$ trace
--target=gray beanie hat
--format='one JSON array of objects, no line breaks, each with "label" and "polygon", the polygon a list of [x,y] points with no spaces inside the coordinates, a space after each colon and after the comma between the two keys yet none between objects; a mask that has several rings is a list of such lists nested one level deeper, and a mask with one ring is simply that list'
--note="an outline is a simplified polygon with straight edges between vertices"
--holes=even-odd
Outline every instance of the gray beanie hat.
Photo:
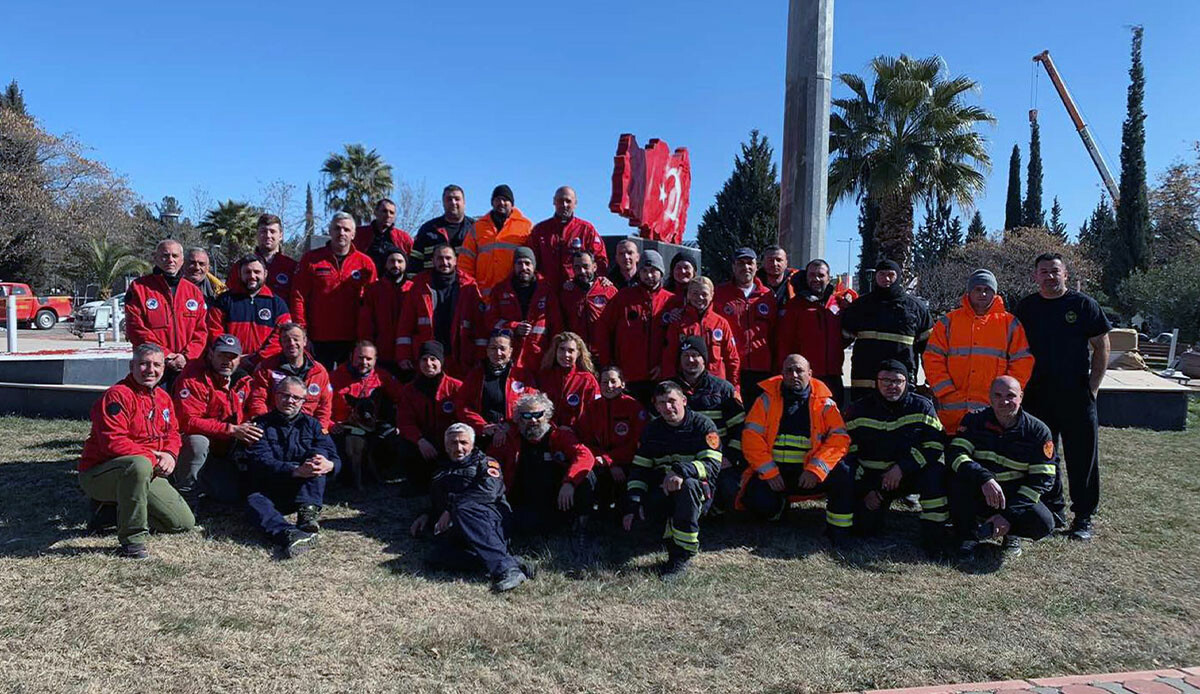
[{"label": "gray beanie hat", "polygon": [[642,252],[639,268],[648,266],[656,269],[661,273],[665,273],[665,266],[661,254],[655,250],[649,249]]},{"label": "gray beanie hat", "polygon": [[967,283],[967,292],[969,292],[975,287],[979,285],[985,285],[991,288],[994,292],[998,292],[998,284],[995,276],[991,271],[984,269],[978,269],[969,276]]}]

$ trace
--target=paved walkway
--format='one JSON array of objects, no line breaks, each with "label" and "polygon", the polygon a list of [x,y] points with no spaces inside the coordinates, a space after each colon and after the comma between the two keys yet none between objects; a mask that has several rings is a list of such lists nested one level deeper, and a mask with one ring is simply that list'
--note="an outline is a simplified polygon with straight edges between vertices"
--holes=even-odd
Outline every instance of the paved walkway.
[{"label": "paved walkway", "polygon": [[983,682],[901,689],[872,690],[847,694],[1200,694],[1200,667],[1057,677],[991,682]]}]

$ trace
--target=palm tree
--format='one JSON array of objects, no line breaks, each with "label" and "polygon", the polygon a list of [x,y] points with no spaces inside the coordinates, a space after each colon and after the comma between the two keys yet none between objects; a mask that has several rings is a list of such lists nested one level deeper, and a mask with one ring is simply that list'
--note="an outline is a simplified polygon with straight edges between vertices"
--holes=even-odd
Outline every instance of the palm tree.
[{"label": "palm tree", "polygon": [[373,206],[379,199],[390,196],[394,187],[392,169],[374,149],[367,151],[362,144],[349,144],[344,146],[344,154],[332,153],[324,163],[321,172],[327,177],[324,188],[325,205],[329,212],[344,211],[349,212],[361,223],[366,223],[372,218]]},{"label": "palm tree", "polygon": [[914,206],[917,201],[938,198],[969,208],[985,184],[985,174],[991,164],[983,136],[974,130],[978,123],[994,123],[994,117],[984,108],[964,103],[966,93],[978,90],[978,83],[964,76],[948,77],[940,57],[913,59],[903,55],[896,57],[880,56],[871,61],[869,71],[875,80],[869,89],[863,77],[845,72],[837,78],[854,93],[851,97],[834,99],[830,123],[829,209],[844,199],[871,199],[879,205],[880,217],[874,234],[881,254],[909,268],[912,255]]},{"label": "palm tree", "polygon": [[197,226],[206,242],[211,245],[220,246],[229,260],[235,259],[253,250],[256,242],[257,217],[263,212],[247,202],[228,200],[206,212],[202,221]]},{"label": "palm tree", "polygon": [[150,264],[132,253],[130,249],[112,241],[107,236],[90,240],[83,256],[82,274],[88,280],[96,282],[99,287],[99,298],[106,300],[111,296],[113,286],[120,278],[130,275],[140,275],[149,270]]}]

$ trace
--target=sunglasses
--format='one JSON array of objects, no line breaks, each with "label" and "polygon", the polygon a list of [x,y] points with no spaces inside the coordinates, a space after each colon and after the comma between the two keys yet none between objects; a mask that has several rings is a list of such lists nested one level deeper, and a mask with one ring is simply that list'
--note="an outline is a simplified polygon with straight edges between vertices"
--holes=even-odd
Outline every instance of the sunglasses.
[{"label": "sunglasses", "polygon": [[519,413],[519,415],[522,419],[529,420],[539,420],[545,415],[545,411],[527,411]]}]

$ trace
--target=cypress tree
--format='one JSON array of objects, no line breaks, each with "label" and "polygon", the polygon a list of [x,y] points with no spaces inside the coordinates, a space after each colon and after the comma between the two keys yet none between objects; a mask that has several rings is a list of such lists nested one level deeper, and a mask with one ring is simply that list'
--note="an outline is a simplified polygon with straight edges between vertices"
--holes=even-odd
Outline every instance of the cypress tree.
[{"label": "cypress tree", "polygon": [[1008,184],[1005,214],[1004,230],[1007,231],[1022,226],[1022,206],[1020,172],[1020,154],[1018,145],[1014,145],[1010,159]]},{"label": "cypress tree", "polygon": [[306,204],[304,220],[304,238],[302,251],[306,252],[310,245],[316,229],[313,195],[311,188],[311,184],[306,184]]},{"label": "cypress tree", "polygon": [[982,241],[986,239],[987,233],[982,217],[981,213],[977,208],[967,229],[965,241],[966,244]]},{"label": "cypress tree", "polygon": [[1027,169],[1026,194],[1023,207],[1023,226],[1038,228],[1045,226],[1045,214],[1042,202],[1043,173],[1040,152],[1040,135],[1038,122],[1035,120],[1030,123],[1031,128],[1029,158]]},{"label": "cypress tree", "polygon": [[778,219],[780,192],[776,166],[772,162],[773,150],[767,139],[756,129],[750,132],[750,141],[741,144],[741,156],[735,157],[734,170],[715,197],[715,202],[704,213],[697,229],[704,273],[715,282],[726,281],[731,275],[733,253],[738,247],[747,246],[759,252],[767,246],[777,243],[779,238]]},{"label": "cypress tree", "polygon": [[875,230],[881,214],[880,206],[868,196],[861,199],[857,225],[860,236],[859,285],[869,291],[873,284],[873,280],[870,275],[879,259],[879,249],[875,236]]},{"label": "cypress tree", "polygon": [[1117,208],[1115,237],[1112,241],[1107,265],[1105,269],[1105,288],[1112,297],[1120,283],[1136,269],[1146,270],[1149,254],[1149,211],[1146,180],[1144,110],[1143,106],[1145,82],[1141,55],[1143,28],[1139,26],[1133,28],[1131,55],[1130,80],[1127,96],[1127,115],[1123,125],[1121,153],[1121,171],[1119,188],[1120,200]]},{"label": "cypress tree", "polygon": [[1064,243],[1068,242],[1066,227],[1066,223],[1062,221],[1062,208],[1056,196],[1054,196],[1050,219],[1049,230],[1053,235],[1057,237]]}]

